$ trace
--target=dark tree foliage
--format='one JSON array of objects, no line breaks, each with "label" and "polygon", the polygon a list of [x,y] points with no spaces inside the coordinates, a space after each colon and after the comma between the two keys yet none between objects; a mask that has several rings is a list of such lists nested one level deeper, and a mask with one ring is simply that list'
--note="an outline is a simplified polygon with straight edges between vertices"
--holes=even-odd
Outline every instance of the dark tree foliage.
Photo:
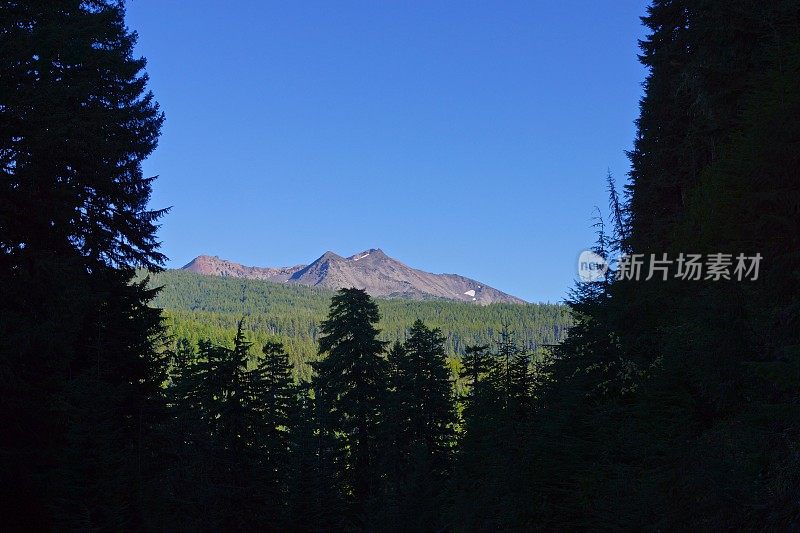
[{"label": "dark tree foliage", "polygon": [[[264,346],[263,356],[252,369],[251,343],[245,340],[241,322],[231,348],[200,342],[197,356],[184,340],[179,341],[173,365],[182,368],[167,391],[175,428],[178,433],[174,470],[174,521],[188,528],[208,527],[253,529],[269,520],[274,526],[286,525],[289,518],[288,492],[292,477],[290,417],[297,417],[298,432],[302,430],[302,420],[297,412],[297,392],[291,378],[287,355],[280,344],[272,343]],[[184,365],[182,354],[188,354],[191,362]],[[204,513],[197,515],[196,506],[202,507]]]},{"label": "dark tree foliage", "polygon": [[145,61],[132,56],[136,36],[125,27],[123,6],[116,1],[50,1],[0,3],[0,286],[4,287],[0,307],[0,380],[3,390],[0,447],[0,500],[6,527],[33,529],[134,529],[157,524],[161,489],[158,447],[153,446],[165,413],[161,385],[165,377],[165,358],[160,350],[161,312],[146,305],[156,293],[143,283],[130,283],[136,266],[157,269],[163,261],[155,235],[156,223],[163,212],[148,210],[152,178],[142,177],[141,162],[154,150],[164,116],[146,88]]},{"label": "dark tree foliage", "polygon": [[497,342],[493,368],[488,377],[495,383],[496,390],[502,391],[502,399],[506,407],[511,401],[512,377],[512,365],[520,350],[514,340],[508,324],[504,323]]},{"label": "dark tree foliage", "polygon": [[375,326],[380,318],[377,306],[365,291],[353,288],[340,290],[332,299],[328,318],[320,326],[322,335],[319,342],[319,352],[326,357],[315,365],[314,389],[321,394],[320,405],[324,412],[324,431],[336,434],[342,441],[347,454],[345,471],[346,481],[357,513],[362,512],[369,501],[377,496],[380,485],[378,434],[385,418],[385,411],[388,393],[388,364],[383,354],[387,343],[378,339],[379,330]]},{"label": "dark tree foliage", "polygon": [[[387,415],[383,425],[381,437],[383,441],[384,453],[382,457],[383,467],[390,479],[397,478],[404,469],[407,449],[403,446],[408,430],[405,420],[404,411],[404,400],[396,392],[403,375],[401,368],[403,367],[406,354],[403,344],[399,341],[395,341],[387,352],[387,360],[389,364],[389,370],[388,383],[390,391],[387,404]],[[387,491],[395,501],[392,503],[396,512],[397,500],[397,487],[389,486]]]},{"label": "dark tree foliage", "polygon": [[527,417],[532,407],[532,398],[534,387],[534,378],[533,369],[531,365],[531,356],[523,351],[515,355],[511,362],[509,370],[509,397],[512,408],[517,410],[516,416],[523,419]]},{"label": "dark tree foliage", "polygon": [[[151,181],[141,173],[141,163],[155,148],[163,118],[146,86],[145,61],[132,56],[136,35],[125,28],[123,3],[103,0],[58,0],[0,3],[0,322],[0,519],[7,530],[137,530],[422,531],[745,530],[792,531],[800,529],[798,442],[800,438],[800,277],[800,186],[800,5],[795,1],[654,0],[643,20],[650,33],[641,43],[641,61],[648,69],[625,196],[608,175],[610,224],[597,215],[594,252],[608,259],[619,253],[760,253],[763,260],[757,281],[616,280],[612,269],[598,281],[579,283],[569,297],[570,319],[561,306],[471,306],[442,302],[373,301],[363,290],[322,291],[169,273],[158,279],[171,281],[159,303],[168,304],[178,341],[167,340],[150,279],[133,269],[157,270],[163,262],[154,230],[163,211],[148,210]],[[327,319],[319,321],[332,294]]]},{"label": "dark tree foliage", "polygon": [[[253,388],[254,398],[259,415],[256,424],[256,446],[260,453],[259,462],[263,471],[267,501],[283,503],[287,501],[290,472],[290,426],[292,414],[296,413],[297,391],[293,382],[291,364],[282,344],[270,341],[262,347],[263,356],[254,372],[255,382]],[[276,514],[285,515],[288,511],[279,505]]]},{"label": "dark tree foliage", "polygon": [[189,395],[184,399],[185,405],[179,405],[178,415],[184,409],[197,409],[196,416],[200,421],[199,435],[194,443],[199,463],[197,467],[202,473],[199,487],[193,486],[188,487],[205,510],[204,521],[207,525],[222,528],[245,529],[255,527],[266,508],[263,493],[263,481],[258,444],[260,415],[256,397],[258,378],[256,371],[248,369],[250,343],[244,339],[241,323],[231,349],[206,342],[199,345],[200,362],[193,366],[194,373],[190,375]]},{"label": "dark tree foliage", "polygon": [[[249,338],[258,345],[278,341],[283,343],[293,363],[297,380],[310,380],[312,372],[309,363],[318,359],[319,324],[325,319],[334,291],[313,287],[279,284],[267,281],[206,276],[183,270],[168,270],[151,276],[151,286],[163,286],[152,305],[164,309],[171,333],[178,337],[185,337],[196,344],[200,339],[208,339],[219,344],[226,342],[235,335],[237,324],[243,314],[247,316],[246,328]],[[403,339],[410,324],[419,318],[431,327],[439,327],[446,338],[446,353],[452,359],[463,355],[465,346],[491,343],[505,322],[514,330],[524,348],[533,351],[543,344],[556,344],[562,341],[573,321],[567,306],[560,304],[494,304],[482,306],[471,303],[440,300],[413,301],[398,299],[376,300],[381,316],[379,325],[381,339],[391,341]]]},{"label": "dark tree foliage", "polygon": [[476,346],[468,348],[462,371],[472,383],[466,397],[463,412],[462,432],[458,440],[453,478],[453,499],[449,514],[449,520],[455,530],[494,530],[525,529],[533,527],[525,515],[534,507],[525,497],[527,454],[532,427],[534,376],[531,357],[515,340],[511,331],[506,325],[501,331],[491,352],[488,346]]},{"label": "dark tree foliage", "polygon": [[340,444],[331,433],[324,431],[323,410],[321,406],[321,394],[314,395],[309,383],[305,383],[298,387],[298,397],[290,416],[290,446],[288,484],[289,528],[298,531],[335,531],[344,529],[345,517],[345,503],[343,497],[342,477],[343,455]]},{"label": "dark tree foliage", "polygon": [[408,337],[402,346],[395,344],[390,353],[392,392],[388,417],[395,433],[390,440],[393,452],[399,456],[392,474],[398,509],[396,528],[413,530],[440,529],[445,500],[443,490],[449,475],[456,418],[453,385],[444,350],[444,339],[439,329],[431,329],[418,319],[409,330]]},{"label": "dark tree foliage", "polygon": [[124,10],[119,2],[66,0],[53,2],[4,2],[2,9],[2,107],[2,161],[4,210],[0,221],[1,249],[15,261],[38,254],[70,257],[78,255],[87,269],[135,265],[156,268],[164,261],[155,236],[156,222],[164,211],[147,211],[152,178],[143,178],[140,164],[155,148],[163,118],[151,93],[146,91],[145,59],[132,57],[136,36],[124,25]]},{"label": "dark tree foliage", "polygon": [[613,281],[613,277],[578,285],[570,300],[577,323],[537,378],[527,449],[517,459],[527,478],[520,494],[532,503],[525,515],[500,512],[510,528],[577,529],[626,529],[795,530],[800,524],[800,506],[792,496],[800,478],[796,446],[800,426],[797,365],[800,330],[797,325],[798,279],[791,265],[798,260],[798,127],[789,117],[797,115],[800,98],[800,7],[795,1],[751,2],[655,0],[643,20],[651,32],[642,43],[642,61],[649,69],[634,148],[631,177],[624,204],[610,181],[613,236],[600,225],[596,253],[715,253],[763,255],[758,281]]},{"label": "dark tree foliage", "polygon": [[465,381],[470,395],[475,396],[482,381],[492,368],[494,360],[489,353],[489,344],[483,345],[473,345],[465,347],[465,353],[461,362],[461,370],[458,376]]},{"label": "dark tree foliage", "polygon": [[444,339],[439,329],[429,329],[421,320],[417,320],[409,330],[409,336],[402,346],[402,353],[392,358],[393,374],[393,390],[395,397],[393,405],[401,427],[401,447],[406,448],[416,443],[421,443],[429,454],[437,455],[448,452],[452,438],[452,427],[455,422],[453,403],[452,381],[444,350]]}]

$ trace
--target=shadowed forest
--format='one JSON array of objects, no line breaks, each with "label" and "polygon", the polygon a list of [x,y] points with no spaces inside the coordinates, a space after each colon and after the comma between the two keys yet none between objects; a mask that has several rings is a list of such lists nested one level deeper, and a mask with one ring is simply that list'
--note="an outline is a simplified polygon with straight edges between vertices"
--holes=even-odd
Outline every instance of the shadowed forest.
[{"label": "shadowed forest", "polygon": [[[220,278],[172,270],[150,275],[150,286],[162,288],[150,304],[163,309],[169,333],[177,339],[183,338],[194,344],[201,340],[209,340],[215,344],[229,345],[236,334],[239,321],[244,318],[243,327],[248,340],[260,346],[268,342],[280,342],[286,347],[296,380],[308,381],[313,373],[308,363],[317,359],[320,324],[327,314],[334,291],[316,288],[289,286],[264,281]],[[468,345],[493,344],[505,326],[512,334],[520,348],[537,358],[563,339],[573,322],[568,307],[560,304],[497,304],[482,306],[445,300],[428,300],[376,299],[381,317],[379,339],[386,341],[404,340],[412,323],[419,318],[430,326],[440,328],[444,337],[444,347],[455,378],[458,373],[459,360]]]},{"label": "shadowed forest", "polygon": [[[120,2],[67,0],[50,2],[0,1],[0,477],[0,528],[6,531],[69,530],[490,531],[678,530],[793,531],[800,529],[800,230],[800,3],[790,0],[766,2],[654,0],[642,19],[649,33],[639,44],[639,59],[647,69],[628,179],[620,187],[609,177],[607,216],[597,218],[594,252],[613,266],[597,279],[577,282],[564,305],[472,307],[438,302],[376,301],[357,287],[331,292],[287,288],[165,272],[157,229],[166,211],[148,207],[155,178],[143,175],[141,163],[155,150],[164,121]],[[625,279],[611,258],[685,253],[762,256],[758,277]]]}]

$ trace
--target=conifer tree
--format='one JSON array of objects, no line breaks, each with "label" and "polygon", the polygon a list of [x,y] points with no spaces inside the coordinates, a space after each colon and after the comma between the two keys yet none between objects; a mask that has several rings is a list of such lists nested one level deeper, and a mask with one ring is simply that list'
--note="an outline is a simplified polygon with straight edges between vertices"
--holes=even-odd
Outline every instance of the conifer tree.
[{"label": "conifer tree", "polygon": [[164,259],[155,234],[162,211],[148,209],[152,178],[143,177],[140,163],[154,150],[164,117],[146,87],[145,60],[133,56],[136,34],[125,27],[123,3],[99,0],[91,2],[5,2],[0,5],[0,159],[0,285],[5,289],[0,304],[0,381],[5,384],[4,396],[9,399],[0,418],[4,436],[0,444],[0,504],[8,529],[135,529],[154,525],[162,514],[159,508],[159,449],[154,446],[154,433],[167,416],[161,387],[166,371],[160,312],[146,305],[155,293],[143,283],[132,283],[133,267],[159,268]]},{"label": "conifer tree", "polygon": [[531,367],[531,359],[530,355],[521,351],[516,354],[511,363],[510,372],[510,395],[513,407],[520,411],[526,411],[531,408],[532,396],[534,384],[534,378],[533,371]]},{"label": "conifer tree", "polygon": [[326,522],[327,515],[324,511],[323,494],[332,492],[324,490],[317,453],[316,420],[314,402],[309,383],[301,383],[297,388],[296,401],[291,404],[292,408],[289,414],[289,454],[288,473],[286,479],[289,522],[296,531],[311,531],[319,524]]},{"label": "conifer tree", "polygon": [[[196,403],[197,372],[200,365],[196,348],[186,338],[182,338],[177,341],[175,349],[172,355],[172,362],[169,374],[169,382],[166,392],[166,396],[173,420],[172,427],[177,429],[175,439],[183,444],[191,441],[201,433],[199,407]],[[178,446],[176,442],[174,452],[178,452]]]},{"label": "conifer tree", "polygon": [[519,353],[519,349],[515,342],[513,335],[509,328],[509,324],[504,322],[497,342],[495,354],[495,363],[492,368],[491,376],[498,390],[501,391],[504,404],[504,408],[507,408],[511,400],[510,395],[512,384],[512,366],[515,358]]},{"label": "conifer tree", "polygon": [[[285,518],[289,477],[290,425],[292,415],[296,413],[297,392],[292,379],[292,366],[282,344],[277,342],[267,342],[262,349],[263,355],[254,374],[253,394],[258,415],[255,438],[264,477],[263,483],[267,486],[265,501],[274,508],[271,513]],[[297,424],[303,424],[304,420],[297,420]]]},{"label": "conifer tree", "polygon": [[188,478],[199,486],[184,487],[188,494],[193,494],[204,511],[203,523],[208,526],[242,529],[252,528],[278,511],[266,505],[267,501],[262,494],[263,472],[260,461],[259,438],[262,418],[256,393],[259,382],[258,370],[248,370],[251,344],[244,336],[243,321],[239,321],[232,348],[214,345],[207,341],[200,341],[196,364],[190,366],[186,384],[179,384],[177,389],[187,391],[182,403],[176,411],[179,417],[183,411],[191,412],[191,421],[197,420],[197,429],[188,444],[195,454],[195,462],[190,465],[199,470]]},{"label": "conifer tree", "polygon": [[439,329],[430,329],[421,320],[417,320],[409,330],[409,336],[403,344],[402,357],[394,357],[396,370],[395,383],[395,391],[399,413],[406,433],[400,447],[415,443],[422,443],[429,454],[436,455],[446,453],[451,445],[455,415],[452,387],[452,383],[444,349],[444,338]]},{"label": "conifer tree", "polygon": [[388,364],[383,355],[387,342],[378,339],[379,330],[375,326],[380,318],[378,307],[365,291],[352,288],[340,290],[332,299],[328,317],[320,326],[319,354],[325,358],[313,365],[315,369],[314,388],[320,394],[318,407],[322,409],[322,431],[340,436],[347,451],[345,471],[357,513],[361,513],[368,500],[377,496],[380,484],[378,437],[384,419],[388,393]]},{"label": "conifer tree", "polygon": [[384,442],[383,466],[389,477],[389,485],[387,489],[390,494],[396,492],[397,488],[395,481],[403,470],[406,450],[403,445],[408,431],[406,424],[405,411],[406,398],[404,394],[397,394],[402,387],[401,380],[405,378],[403,370],[407,354],[400,340],[395,340],[388,352],[387,357],[389,372],[388,382],[390,390],[387,404],[386,415],[382,430],[381,437]]},{"label": "conifer tree", "polygon": [[681,530],[703,523],[710,529],[796,530],[798,505],[788,494],[799,478],[795,452],[797,416],[786,416],[785,406],[797,402],[796,368],[797,313],[785,312],[796,300],[798,279],[787,266],[798,235],[787,223],[797,218],[797,152],[798,126],[790,117],[797,115],[800,86],[787,80],[798,78],[800,38],[796,28],[797,2],[734,2],[654,0],[643,20],[650,33],[641,42],[641,62],[648,68],[624,206],[609,183],[615,235],[609,242],[627,253],[668,253],[672,260],[689,253],[769,254],[775,262],[757,282],[734,283],[655,279],[649,282],[626,280],[580,286],[571,299],[577,323],[546,369],[550,377],[537,397],[534,445],[527,454],[531,481],[538,494],[528,499],[544,503],[536,522],[545,529],[588,529],[599,523],[614,529],[656,528]]},{"label": "conifer tree", "polygon": [[489,345],[470,345],[465,347],[465,353],[462,359],[462,367],[458,376],[467,381],[470,396],[474,397],[477,393],[479,385],[492,368],[494,363],[492,357],[489,353]]},{"label": "conifer tree", "polygon": [[186,375],[190,366],[196,362],[196,349],[188,339],[181,337],[176,343],[172,356],[171,365],[169,375],[170,381],[169,385],[173,386],[180,381],[182,376]]},{"label": "conifer tree", "polygon": [[452,383],[444,349],[444,339],[439,329],[431,329],[418,319],[409,330],[409,334],[400,351],[396,346],[392,351],[393,375],[393,388],[392,417],[395,421],[394,427],[399,430],[394,444],[401,453],[401,467],[398,473],[401,528],[421,529],[442,527],[439,523],[443,506],[442,489],[448,479],[456,418]]}]

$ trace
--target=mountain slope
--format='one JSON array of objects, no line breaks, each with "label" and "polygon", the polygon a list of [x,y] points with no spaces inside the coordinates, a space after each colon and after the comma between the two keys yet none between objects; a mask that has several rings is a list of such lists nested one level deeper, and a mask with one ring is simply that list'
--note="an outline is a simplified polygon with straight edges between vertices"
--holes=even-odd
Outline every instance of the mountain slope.
[{"label": "mountain slope", "polygon": [[[300,377],[307,380],[312,373],[306,362],[316,360],[320,323],[327,315],[334,291],[328,288],[224,276],[199,275],[185,270],[169,270],[149,275],[151,286],[162,288],[152,302],[152,306],[164,309],[170,333],[176,339],[184,337],[194,343],[203,338],[219,344],[229,344],[235,335],[238,323],[243,318],[248,339],[259,346],[270,340],[284,342]],[[514,338],[527,350],[534,352],[544,345],[557,344],[564,339],[572,318],[567,306],[556,304],[509,304],[475,305],[471,302],[458,302],[441,299],[417,300],[379,298],[381,339],[389,341],[404,340],[407,330],[416,319],[422,319],[429,327],[440,327],[446,339],[446,350],[449,356],[456,357],[462,354],[466,345],[489,344],[496,341],[498,333],[506,323],[514,334]],[[148,274],[140,271],[141,278]]]},{"label": "mountain slope", "polygon": [[228,277],[266,280],[280,282],[286,281],[297,271],[305,267],[305,265],[299,265],[292,267],[279,268],[259,267],[252,267],[246,266],[213,256],[202,255],[197,257],[187,264],[181,269],[201,274]]},{"label": "mountain slope", "polygon": [[522,300],[472,279],[453,274],[434,274],[412,268],[388,256],[381,249],[371,249],[349,257],[344,257],[329,251],[308,265],[278,268],[246,266],[216,257],[200,255],[182,268],[186,270],[207,275],[266,280],[276,282],[322,287],[336,290],[343,287],[355,287],[364,289],[373,297],[398,298],[420,300],[437,298],[482,304],[499,303],[526,303]]}]

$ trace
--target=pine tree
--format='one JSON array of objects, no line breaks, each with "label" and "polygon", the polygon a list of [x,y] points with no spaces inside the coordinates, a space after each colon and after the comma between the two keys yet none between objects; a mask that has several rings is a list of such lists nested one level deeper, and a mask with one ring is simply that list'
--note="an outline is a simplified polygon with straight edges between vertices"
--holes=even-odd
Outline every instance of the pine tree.
[{"label": "pine tree", "polygon": [[169,383],[165,393],[173,420],[172,429],[177,429],[175,437],[184,444],[191,441],[201,432],[200,419],[200,410],[197,404],[197,389],[198,383],[197,372],[201,364],[196,348],[186,338],[181,338],[177,342],[173,352],[169,375]]},{"label": "pine tree", "polygon": [[181,338],[177,342],[174,350],[171,355],[171,362],[169,374],[169,381],[166,393],[167,400],[179,425],[182,429],[181,434],[187,435],[189,430],[188,420],[197,414],[197,410],[190,403],[190,399],[193,395],[193,390],[196,385],[195,373],[199,363],[196,348],[185,338]]},{"label": "pine tree", "polygon": [[[504,419],[502,415],[505,406],[504,379],[499,357],[494,353],[489,353],[489,346],[476,346],[471,351],[472,361],[467,364],[467,375],[472,374],[468,379],[474,380],[477,375],[478,381],[470,389],[464,407],[453,472],[453,499],[448,519],[456,530],[477,531],[499,529],[500,509],[506,496],[507,481],[504,476],[506,442],[503,427]],[[483,369],[488,373],[481,378]]]},{"label": "pine tree", "polygon": [[326,357],[315,365],[314,389],[320,393],[319,405],[323,410],[323,432],[337,434],[343,441],[347,450],[346,467],[347,482],[352,492],[356,513],[362,513],[369,499],[376,498],[380,484],[378,437],[384,418],[388,392],[388,365],[383,355],[387,342],[378,339],[379,330],[374,326],[380,319],[378,308],[365,291],[353,288],[340,290],[332,299],[328,317],[320,326],[319,354]]},{"label": "pine tree", "polygon": [[533,371],[531,367],[531,358],[529,354],[520,351],[516,354],[511,363],[510,370],[510,395],[513,407],[522,412],[526,412],[532,407],[532,398],[534,383],[534,378]]},{"label": "pine tree", "polygon": [[578,287],[570,302],[577,322],[546,368],[547,382],[536,394],[535,437],[527,455],[529,486],[539,487],[529,501],[541,502],[537,526],[546,529],[590,529],[600,523],[612,529],[690,529],[700,522],[710,529],[796,530],[798,505],[790,495],[800,476],[794,454],[799,419],[784,408],[797,403],[796,355],[798,314],[786,310],[795,307],[798,280],[789,264],[796,261],[797,235],[788,222],[797,218],[797,136],[798,84],[788,80],[797,78],[800,46],[796,24],[797,2],[735,2],[654,0],[643,20],[650,33],[641,43],[641,61],[648,68],[634,148],[626,202],[623,206],[611,187],[611,205],[616,235],[610,242],[626,253],[668,253],[673,260],[682,253],[772,254],[774,271],[766,267],[759,282],[620,281]]},{"label": "pine tree", "polygon": [[504,322],[498,339],[496,344],[495,361],[489,377],[494,381],[497,390],[501,391],[504,407],[507,409],[511,401],[510,397],[512,385],[512,367],[515,357],[521,352],[514,339],[508,323]]},{"label": "pine tree", "polygon": [[264,507],[265,500],[261,496],[262,475],[257,467],[261,452],[258,446],[258,432],[261,415],[254,389],[258,381],[257,371],[248,370],[251,343],[245,339],[242,319],[238,327],[232,349],[218,347],[218,362],[215,378],[218,382],[215,413],[216,417],[212,422],[212,442],[215,447],[215,456],[219,464],[216,492],[221,528],[246,529],[254,528],[264,520],[262,513],[273,511]]},{"label": "pine tree", "polygon": [[160,312],[146,306],[155,293],[141,283],[132,283],[134,266],[158,269],[164,259],[155,235],[161,212],[148,209],[152,178],[142,176],[141,163],[155,148],[163,118],[151,94],[146,89],[145,60],[133,57],[136,35],[125,27],[122,2],[99,0],[95,2],[5,2],[0,7],[0,117],[0,154],[0,284],[5,288],[0,307],[0,376],[8,402],[1,411],[4,437],[0,442],[1,502],[9,529],[134,529],[156,525],[160,518],[160,451],[155,445],[155,432],[166,417],[162,388],[166,369]]},{"label": "pine tree", "polygon": [[[210,394],[206,391],[203,379],[207,361],[213,346],[204,340],[199,343],[199,350],[186,339],[180,338],[173,352],[169,386],[166,391],[171,421],[163,428],[166,434],[165,443],[171,459],[165,467],[171,489],[168,498],[169,522],[183,529],[197,529],[209,521],[208,505],[212,498],[209,488],[210,467],[214,464],[208,424],[204,414],[209,404],[205,401]],[[197,508],[202,508],[204,513],[198,513]]]},{"label": "pine tree", "polygon": [[444,348],[444,338],[439,329],[430,329],[421,320],[417,320],[409,330],[409,335],[403,346],[403,357],[395,358],[397,370],[395,393],[399,398],[400,410],[407,432],[406,443],[418,442],[424,443],[425,449],[432,455],[444,454],[450,449],[453,435],[453,427],[456,418],[453,400],[452,382]]},{"label": "pine tree", "polygon": [[[266,487],[266,504],[274,508],[269,512],[274,516],[285,519],[287,514],[287,497],[289,477],[290,425],[290,418],[296,411],[297,391],[292,380],[292,366],[282,344],[275,342],[267,342],[262,349],[263,356],[254,374],[253,394],[259,416],[256,429],[256,444]],[[302,424],[303,420],[297,420],[298,424]]]},{"label": "pine tree", "polygon": [[462,367],[458,377],[467,381],[470,396],[474,397],[478,392],[479,385],[492,368],[494,363],[489,352],[489,344],[483,345],[473,345],[465,347],[465,353],[462,359]]},{"label": "pine tree", "polygon": [[451,509],[451,520],[457,525],[457,529],[472,530],[498,529],[503,530],[528,529],[534,526],[529,517],[534,507],[529,499],[531,495],[528,486],[531,464],[529,453],[534,417],[534,375],[530,356],[516,341],[507,324],[503,325],[492,354],[487,346],[470,347],[461,375],[473,382],[477,379],[477,386],[472,386],[463,411],[463,429],[458,442],[456,467],[454,477],[454,503]]},{"label": "pine tree", "polygon": [[177,499],[180,505],[188,499],[203,509],[202,521],[194,522],[195,516],[177,516],[186,527],[209,526],[245,529],[256,527],[269,516],[275,518],[276,508],[266,507],[267,499],[263,492],[265,476],[261,467],[260,435],[263,428],[261,411],[257,394],[260,377],[257,369],[249,370],[251,343],[245,339],[243,321],[239,321],[232,348],[214,345],[207,341],[200,341],[195,364],[190,365],[182,380],[176,383],[175,389],[185,394],[176,403],[174,413],[179,426],[182,418],[189,419],[190,431],[182,443],[193,453],[191,459],[182,463],[187,468],[191,469]]},{"label": "pine tree", "polygon": [[[388,473],[391,482],[400,475],[404,467],[404,455],[406,451],[403,444],[407,439],[408,432],[406,407],[408,399],[404,393],[398,393],[402,386],[401,382],[405,376],[404,367],[406,363],[407,355],[402,343],[397,339],[388,351],[387,358],[389,371],[388,382],[391,393],[388,398],[386,415],[382,429],[381,439],[384,443],[384,453],[382,459],[384,463],[384,468]],[[398,487],[391,485],[388,489],[390,493],[394,493]]]},{"label": "pine tree", "polygon": [[400,512],[401,528],[422,529],[438,527],[444,502],[442,489],[448,480],[456,417],[452,383],[444,349],[444,339],[439,329],[431,329],[418,319],[409,330],[408,337],[399,351],[396,346],[392,351],[393,383],[392,418],[395,422],[393,426],[399,430],[394,443],[401,455],[401,467],[398,473],[400,485]]},{"label": "pine tree", "polygon": [[289,522],[296,531],[312,531],[321,524],[333,522],[326,511],[327,507],[323,502],[324,495],[332,495],[333,490],[326,490],[319,464],[317,452],[317,427],[314,402],[309,383],[298,385],[296,399],[289,414],[289,456],[288,471],[286,479]]}]

